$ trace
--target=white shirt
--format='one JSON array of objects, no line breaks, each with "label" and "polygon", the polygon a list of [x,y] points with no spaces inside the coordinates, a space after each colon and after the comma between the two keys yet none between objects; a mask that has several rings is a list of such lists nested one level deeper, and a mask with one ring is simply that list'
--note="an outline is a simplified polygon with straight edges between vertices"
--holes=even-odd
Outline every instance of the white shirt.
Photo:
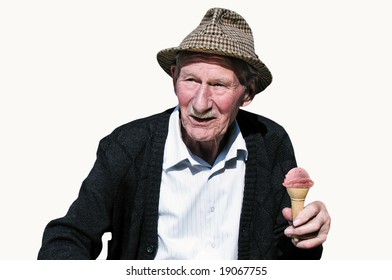
[{"label": "white shirt", "polygon": [[182,140],[178,106],[172,114],[169,121],[169,131],[165,145],[159,205],[158,234],[158,251],[155,259],[237,259],[239,226],[243,198],[245,169],[245,164],[248,154],[245,142],[236,123],[227,145],[219,155],[212,166],[208,163],[190,152]]}]

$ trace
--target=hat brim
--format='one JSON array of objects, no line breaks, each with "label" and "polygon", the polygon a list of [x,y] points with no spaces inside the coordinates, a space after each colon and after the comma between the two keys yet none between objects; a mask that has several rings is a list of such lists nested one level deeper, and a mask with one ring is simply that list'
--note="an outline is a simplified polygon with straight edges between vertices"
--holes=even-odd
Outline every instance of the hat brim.
[{"label": "hat brim", "polygon": [[257,93],[262,91],[271,84],[272,80],[272,75],[267,67],[261,60],[250,57],[242,56],[236,53],[236,54],[213,49],[193,48],[191,49],[187,48],[175,47],[162,50],[157,54],[157,59],[159,64],[164,71],[170,76],[172,76],[171,70],[171,66],[176,64],[176,55],[181,51],[187,51],[214,54],[231,57],[237,58],[242,60],[246,62],[252,66],[256,71],[259,75],[258,83],[257,88]]}]

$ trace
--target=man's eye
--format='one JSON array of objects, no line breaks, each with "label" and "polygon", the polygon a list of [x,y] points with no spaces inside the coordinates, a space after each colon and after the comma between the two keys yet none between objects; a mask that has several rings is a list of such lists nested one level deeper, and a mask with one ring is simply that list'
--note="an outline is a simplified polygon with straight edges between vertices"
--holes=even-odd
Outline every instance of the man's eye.
[{"label": "man's eye", "polygon": [[219,83],[214,84],[215,87],[224,87],[224,85]]},{"label": "man's eye", "polygon": [[196,81],[192,78],[188,78],[186,79],[185,80],[185,81],[192,82]]}]

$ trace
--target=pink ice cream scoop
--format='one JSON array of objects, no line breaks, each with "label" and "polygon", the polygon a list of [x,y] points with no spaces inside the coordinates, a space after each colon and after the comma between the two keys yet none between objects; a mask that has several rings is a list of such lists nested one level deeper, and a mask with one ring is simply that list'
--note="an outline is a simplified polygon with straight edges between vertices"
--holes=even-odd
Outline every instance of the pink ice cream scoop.
[{"label": "pink ice cream scoop", "polygon": [[308,188],[313,187],[314,183],[310,178],[309,174],[308,173],[305,169],[298,167],[294,168],[292,168],[286,175],[284,180],[283,185],[288,188]]}]

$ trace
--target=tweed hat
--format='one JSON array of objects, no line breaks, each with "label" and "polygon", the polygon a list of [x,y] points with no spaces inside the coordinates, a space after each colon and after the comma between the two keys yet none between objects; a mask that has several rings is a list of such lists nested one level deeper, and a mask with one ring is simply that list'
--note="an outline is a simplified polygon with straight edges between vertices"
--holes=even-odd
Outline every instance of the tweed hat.
[{"label": "tweed hat", "polygon": [[263,91],[272,81],[272,76],[269,70],[263,62],[257,56],[254,49],[254,41],[251,29],[248,24],[242,16],[235,12],[227,9],[219,8],[211,8],[206,13],[198,27],[191,32],[181,43],[179,46],[162,50],[157,54],[157,59],[159,64],[167,74],[171,75],[171,67],[176,61],[176,56],[179,51],[188,51],[208,53],[232,57],[240,59],[248,63],[255,69],[259,76],[257,88],[257,93]]}]

